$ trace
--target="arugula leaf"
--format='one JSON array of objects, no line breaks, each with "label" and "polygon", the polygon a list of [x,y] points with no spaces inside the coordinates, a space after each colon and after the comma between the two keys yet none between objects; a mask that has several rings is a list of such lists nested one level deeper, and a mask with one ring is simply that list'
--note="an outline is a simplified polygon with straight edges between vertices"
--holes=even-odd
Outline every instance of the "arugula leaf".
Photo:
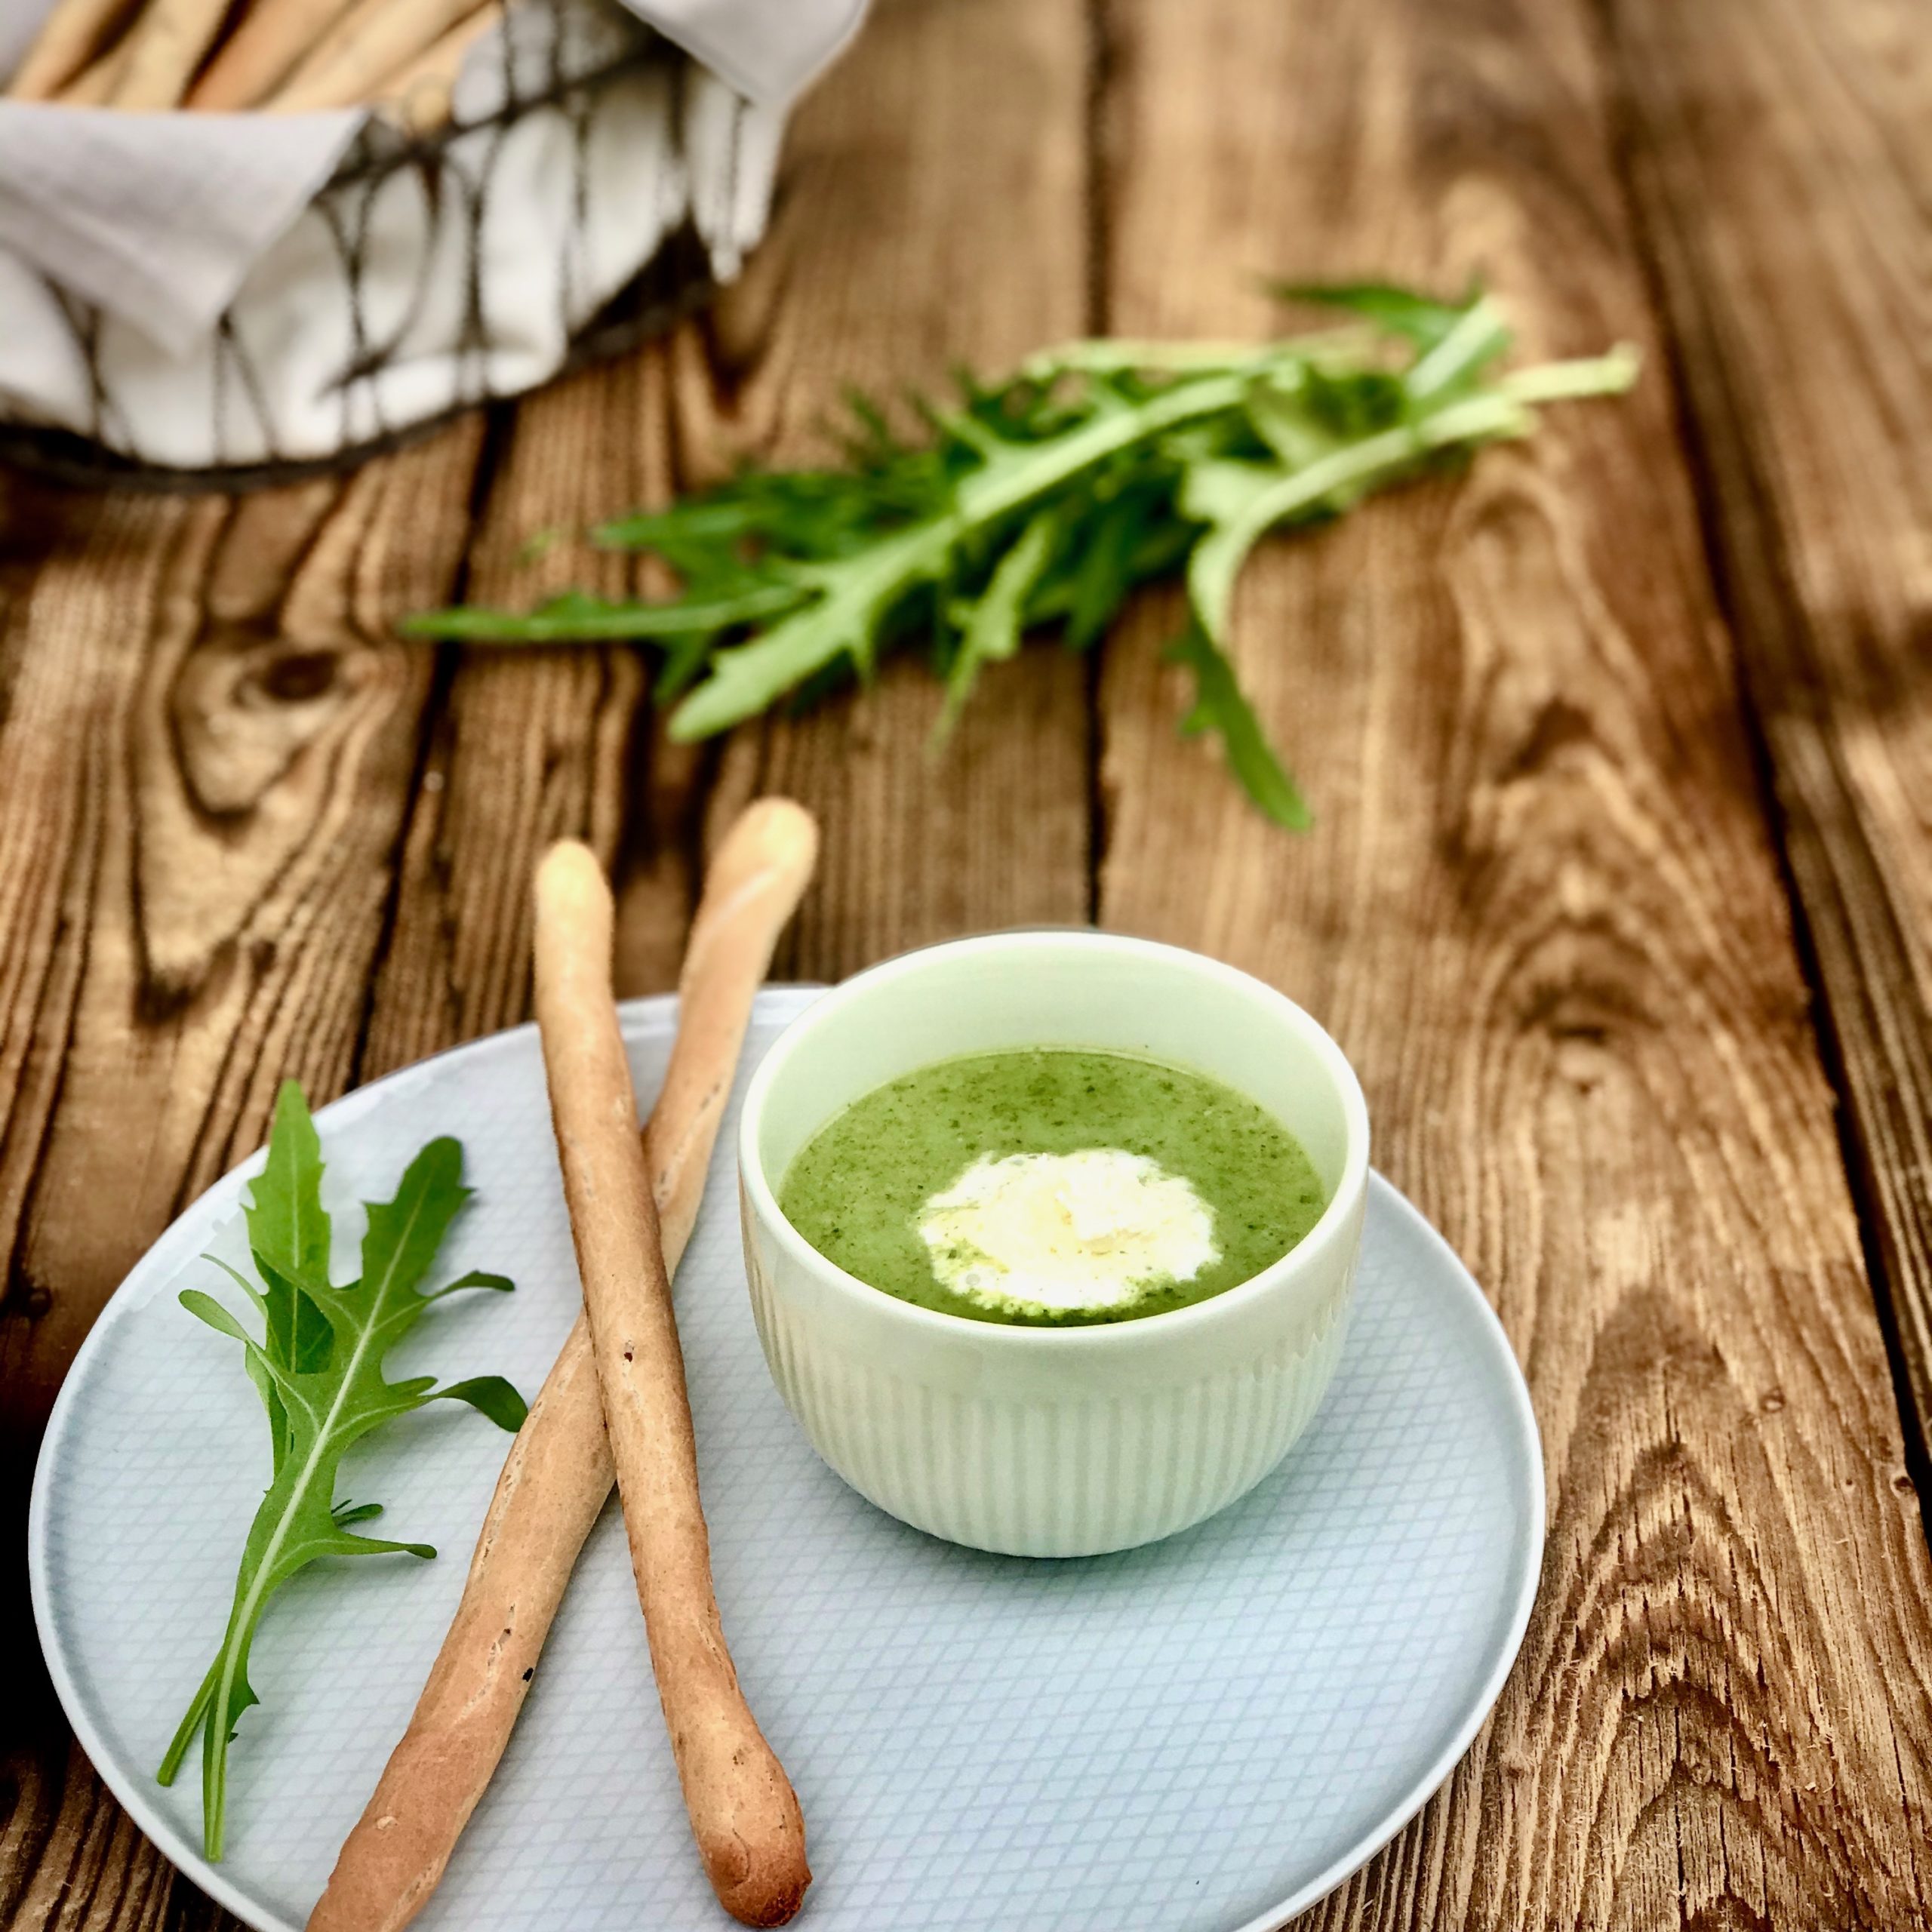
[{"label": "arugula leaf", "polygon": [[848,660],[864,678],[874,665],[874,638],[892,606],[915,585],[937,577],[944,563],[946,545],[931,541],[930,532],[916,528],[855,558],[844,571],[826,571],[820,599],[775,623],[758,641],[719,651],[712,660],[706,682],[682,700],[670,720],[672,738],[687,740],[711,735],[761,710],[814,674],[840,659]]},{"label": "arugula leaf", "polygon": [[940,743],[949,734],[984,664],[1011,658],[1020,646],[1026,601],[1051,555],[1057,533],[1057,516],[1051,510],[1037,514],[993,571],[984,595],[969,609],[948,678],[946,703],[935,736]]},{"label": "arugula leaf", "polygon": [[1163,472],[1151,477],[1131,477],[1094,509],[1070,583],[1064,641],[1070,650],[1084,651],[1100,641],[1134,584],[1146,574],[1146,539],[1163,522],[1171,527],[1177,476]]},{"label": "arugula leaf", "polygon": [[292,1281],[326,1281],[330,1261],[331,1227],[320,1199],[322,1164],[318,1135],[308,1113],[299,1082],[285,1080],[277,1094],[266,1163],[261,1174],[253,1181],[245,1214],[252,1251]]},{"label": "arugula leaf", "polygon": [[637,600],[608,600],[580,590],[567,591],[530,613],[516,617],[471,607],[419,614],[405,619],[399,628],[409,635],[475,641],[541,642],[681,638],[710,635],[737,624],[760,620],[795,606],[807,594],[801,588],[781,583],[750,584],[736,593],[706,601],[647,602]]},{"label": "arugula leaf", "polygon": [[1230,768],[1252,801],[1272,822],[1288,829],[1304,829],[1313,822],[1305,800],[1272,748],[1249,703],[1240,690],[1229,661],[1198,624],[1194,624],[1168,648],[1169,658],[1192,669],[1196,681],[1195,704],[1182,722],[1183,732],[1190,735],[1211,731],[1219,734]]},{"label": "arugula leaf", "polygon": [[1637,373],[1634,352],[1498,373],[1510,336],[1499,306],[1479,293],[1449,303],[1383,282],[1281,286],[1278,295],[1339,311],[1347,326],[1269,343],[1085,341],[1042,351],[999,381],[959,376],[956,407],[911,398],[918,430],[908,438],[875,399],[847,396],[844,469],[742,472],[714,489],[601,526],[599,543],[654,552],[681,581],[677,596],[651,602],[568,593],[527,614],[461,609],[411,620],[423,635],[527,643],[629,638],[663,654],[655,688],[678,740],[715,734],[778,704],[798,709],[870,678],[879,658],[894,650],[921,649],[946,687],[934,741],[947,737],[986,666],[1014,656],[1028,634],[1056,624],[1071,648],[1094,646],[1139,586],[1184,572],[1198,634],[1183,648],[1204,693],[1192,715],[1223,731],[1232,770],[1260,808],[1284,824],[1303,810],[1226,667],[1233,585],[1251,549],[1266,532],[1343,514],[1366,495],[1497,438],[1529,432],[1537,405],[1626,390]]},{"label": "arugula leaf", "polygon": [[1453,329],[1472,303],[1447,304],[1393,284],[1367,281],[1341,284],[1269,283],[1268,291],[1279,300],[1340,309],[1358,316],[1389,334],[1402,337],[1424,351],[1433,347]]},{"label": "arugula leaf", "polygon": [[506,1278],[474,1271],[433,1295],[419,1290],[451,1221],[471,1195],[461,1183],[461,1146],[448,1137],[431,1142],[411,1162],[393,1201],[368,1204],[361,1278],[339,1288],[329,1283],[330,1223],[321,1204],[321,1146],[299,1085],[289,1081],[279,1092],[266,1165],[253,1183],[246,1213],[254,1259],[263,1289],[228,1269],[264,1323],[260,1340],[220,1300],[197,1288],[178,1297],[189,1312],[242,1345],[249,1374],[263,1393],[272,1421],[272,1477],[245,1542],[230,1615],[220,1647],[158,1770],[158,1782],[171,1784],[198,1734],[202,1745],[205,1850],[211,1860],[223,1857],[228,1749],[242,1713],[259,1700],[247,1673],[253,1638],[269,1599],[294,1575],[321,1557],[396,1553],[433,1557],[429,1546],[351,1534],[352,1526],[380,1515],[380,1505],[334,1500],[340,1460],[348,1448],[385,1423],[438,1398],[462,1401],[512,1432],[525,1415],[522,1398],[500,1377],[479,1377],[438,1389],[432,1376],[389,1382],[383,1360],[433,1301],[463,1287],[509,1288]]},{"label": "arugula leaf", "polygon": [[1133,405],[1112,401],[1097,390],[1095,410],[1061,436],[1036,441],[1006,438],[982,423],[971,439],[979,464],[960,476],[945,506],[845,557],[811,565],[808,577],[822,592],[819,601],[780,620],[756,641],[721,651],[713,658],[709,678],[684,700],[670,719],[671,737],[682,742],[711,735],[752,715],[841,657],[868,676],[884,620],[912,589],[940,580],[960,540],[1047,496],[1102,461],[1194,419],[1219,413],[1238,401],[1241,378],[1223,373],[1177,383]]},{"label": "arugula leaf", "polygon": [[512,1435],[520,1429],[527,1415],[527,1407],[517,1389],[504,1377],[493,1375],[471,1378],[432,1392],[425,1400],[449,1399],[466,1404]]},{"label": "arugula leaf", "polygon": [[1432,415],[1419,414],[1360,441],[1338,443],[1327,454],[1300,467],[1275,469],[1226,463],[1198,466],[1183,488],[1182,509],[1207,526],[1189,558],[1188,586],[1198,620],[1210,639],[1218,644],[1226,638],[1228,611],[1235,579],[1254,542],[1272,525],[1323,512],[1345,510],[1367,490],[1419,467],[1432,453],[1525,432],[1531,425],[1527,409],[1512,396],[1486,393]]},{"label": "arugula leaf", "polygon": [[[319,1142],[297,1083],[285,1081],[277,1094],[267,1166],[253,1183],[245,1213],[251,1242],[265,1286],[258,1305],[266,1321],[267,1352],[278,1358],[307,1369],[325,1364],[333,1339],[328,1323],[306,1292],[309,1285],[328,1280],[330,1229],[319,1199],[321,1164]],[[248,1367],[269,1414],[273,1464],[278,1468],[289,1435],[280,1396],[268,1374],[251,1360]]]},{"label": "arugula leaf", "polygon": [[1485,297],[1476,300],[1457,321],[1455,325],[1411,365],[1401,378],[1403,390],[1411,404],[1463,389],[1508,349],[1511,334],[1496,306]]}]

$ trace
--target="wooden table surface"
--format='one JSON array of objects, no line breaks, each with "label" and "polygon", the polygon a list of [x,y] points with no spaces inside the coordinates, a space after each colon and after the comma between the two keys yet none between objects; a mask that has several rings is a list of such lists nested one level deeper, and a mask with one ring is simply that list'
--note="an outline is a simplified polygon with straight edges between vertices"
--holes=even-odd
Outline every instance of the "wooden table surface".
[{"label": "wooden table surface", "polygon": [[[277,1080],[298,1075],[317,1099],[527,1014],[531,863],[558,834],[589,837],[620,880],[623,989],[669,986],[706,844],[755,792],[792,792],[823,817],[826,863],[778,970],[830,978],[915,943],[1014,922],[1092,921],[1201,948],[1265,976],[1325,1017],[1363,1073],[1383,1168],[1443,1228],[1491,1294],[1531,1380],[1547,1455],[1551,1532],[1537,1611],[1494,1720],[1420,1819],[1306,1922],[1361,1927],[1916,1927],[1932,1922],[1932,1579],[1921,1502],[1932,1388],[1932,33],[1905,0],[915,0],[886,5],[797,121],[776,232],[740,286],[675,338],[335,481],[233,501],[81,494],[0,481],[0,1348],[7,1677],[0,1707],[0,1924],[118,1932],[222,1919],[142,1841],[67,1738],[26,1623],[21,1524],[34,1442],[65,1367],[103,1300],[174,1213],[263,1139]],[[888,387],[1080,334],[1261,334],[1260,273],[1488,284],[1537,356],[1638,343],[1647,373],[1629,401],[1555,410],[1538,438],[1258,556],[1238,602],[1240,666],[1318,811],[1306,836],[1268,829],[1200,745],[1177,738],[1171,601],[1151,598],[1093,663],[1048,648],[992,676],[946,761],[924,755],[936,694],[921,678],[699,751],[666,749],[632,651],[472,655],[398,641],[393,619],[454,595],[523,599],[572,578],[620,586],[624,562],[525,540],[714,475],[743,453],[798,457],[845,381]]]}]

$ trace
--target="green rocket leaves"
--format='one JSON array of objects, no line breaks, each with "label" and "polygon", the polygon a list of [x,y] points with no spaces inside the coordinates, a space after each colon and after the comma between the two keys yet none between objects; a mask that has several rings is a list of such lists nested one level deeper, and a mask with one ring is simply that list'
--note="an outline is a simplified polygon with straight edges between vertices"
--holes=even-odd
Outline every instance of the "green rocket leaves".
[{"label": "green rocket leaves", "polygon": [[383,1360],[433,1302],[463,1288],[510,1289],[507,1278],[475,1272],[432,1294],[420,1291],[448,1229],[471,1194],[461,1183],[462,1148],[449,1137],[432,1141],[412,1160],[392,1201],[368,1204],[360,1279],[338,1287],[329,1281],[331,1227],[321,1204],[321,1145],[299,1086],[290,1081],[279,1091],[266,1168],[253,1183],[245,1215],[259,1287],[231,1268],[226,1271],[260,1321],[260,1338],[223,1302],[197,1288],[181,1294],[182,1305],[211,1327],[242,1344],[248,1374],[262,1396],[269,1423],[271,1481],[245,1542],[229,1619],[217,1654],[162,1764],[159,1781],[171,1783],[198,1734],[202,1745],[205,1845],[211,1860],[222,1857],[228,1750],[242,1713],[259,1700],[247,1675],[251,1641],[271,1598],[294,1575],[320,1558],[398,1553],[432,1557],[429,1546],[361,1537],[352,1528],[380,1514],[380,1505],[335,1500],[337,1477],[343,1453],[383,1423],[440,1398],[463,1401],[510,1432],[521,1427],[525,1405],[503,1378],[485,1376],[438,1389],[432,1376],[389,1382]]},{"label": "green rocket leaves", "polygon": [[949,731],[984,669],[1013,656],[1028,634],[1056,628],[1069,649],[1092,646],[1140,584],[1184,575],[1191,622],[1171,654],[1195,672],[1196,699],[1183,728],[1219,735],[1233,774],[1256,804],[1277,823],[1306,825],[1308,811],[1235,676],[1230,635],[1234,588],[1250,550],[1266,533],[1341,515],[1369,493],[1497,439],[1531,433],[1537,404],[1626,390],[1636,374],[1632,352],[1499,374],[1510,334],[1497,304],[1480,294],[1448,304],[1383,284],[1278,289],[1278,294],[1341,312],[1346,328],[1266,343],[1077,342],[1034,357],[1011,377],[990,384],[961,376],[953,407],[912,399],[925,434],[904,441],[875,403],[854,396],[843,467],[785,472],[751,470],[663,510],[616,519],[595,534],[605,546],[654,552],[681,579],[681,593],[666,601],[608,600],[573,591],[527,614],[460,608],[409,620],[412,633],[475,641],[647,641],[662,654],[657,689],[679,740],[711,736],[782,702],[807,703],[872,672],[888,651],[919,651],[946,688],[939,734]]}]

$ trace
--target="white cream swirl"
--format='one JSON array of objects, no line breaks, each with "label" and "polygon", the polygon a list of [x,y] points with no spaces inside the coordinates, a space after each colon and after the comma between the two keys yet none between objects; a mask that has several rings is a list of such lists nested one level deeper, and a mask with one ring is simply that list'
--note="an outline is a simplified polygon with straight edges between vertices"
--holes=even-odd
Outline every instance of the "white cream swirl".
[{"label": "white cream swirl", "polygon": [[1189,1182],[1147,1158],[1112,1148],[1093,1148],[1065,1154],[1023,1153],[982,1158],[926,1202],[918,1227],[938,1280],[950,1291],[995,1312],[1059,1312],[1122,1307],[1161,1282],[1188,1282],[1219,1257],[1212,1211]]}]

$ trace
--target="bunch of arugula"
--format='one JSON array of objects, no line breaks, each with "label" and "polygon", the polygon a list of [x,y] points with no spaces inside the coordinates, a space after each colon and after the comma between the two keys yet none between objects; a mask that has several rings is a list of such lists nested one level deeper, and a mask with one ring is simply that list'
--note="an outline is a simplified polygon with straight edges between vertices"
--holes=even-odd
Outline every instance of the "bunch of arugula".
[{"label": "bunch of arugula", "polygon": [[245,1542],[229,1623],[216,1657],[180,1725],[157,1775],[170,1785],[198,1731],[203,1746],[204,1846],[211,1861],[223,1857],[227,1755],[241,1714],[259,1700],[247,1676],[252,1638],[270,1597],[299,1571],[320,1558],[400,1552],[431,1558],[432,1547],[352,1534],[352,1527],[381,1515],[380,1504],[334,1500],[339,1465],[345,1451],[386,1422],[440,1398],[463,1401],[512,1433],[525,1420],[523,1398],[502,1377],[481,1377],[437,1389],[432,1376],[390,1383],[382,1374],[383,1358],[432,1303],[466,1288],[512,1289],[507,1278],[473,1271],[432,1294],[419,1291],[450,1223],[471,1194],[461,1183],[462,1147],[449,1137],[431,1142],[411,1162],[392,1201],[368,1204],[361,1279],[340,1287],[330,1284],[331,1224],[321,1203],[321,1146],[300,1085],[291,1080],[279,1089],[265,1171],[253,1181],[245,1220],[260,1288],[215,1257],[263,1320],[259,1342],[223,1303],[198,1289],[183,1291],[181,1304],[211,1327],[243,1343],[248,1371],[268,1411],[272,1478]]},{"label": "bunch of arugula", "polygon": [[1194,673],[1196,700],[1182,728],[1219,733],[1232,770],[1257,805],[1281,825],[1305,826],[1308,810],[1239,688],[1227,652],[1232,588],[1248,551],[1266,530],[1337,515],[1372,491],[1497,439],[1530,434],[1537,404],[1627,389],[1637,368],[1632,351],[1498,374],[1511,335],[1490,298],[1444,304],[1384,284],[1278,290],[1279,294],[1349,312],[1353,328],[1261,345],[1093,340],[1042,353],[998,384],[961,377],[957,408],[912,399],[930,433],[920,445],[903,442],[875,404],[855,395],[843,468],[780,472],[752,469],[665,510],[619,518],[593,533],[603,546],[655,552],[681,579],[681,594],[664,601],[611,600],[573,590],[525,614],[465,607],[414,617],[404,628],[418,635],[518,643],[648,639],[663,654],[657,688],[675,739],[694,740],[729,728],[789,696],[806,703],[873,669],[889,649],[921,646],[946,691],[939,735],[949,731],[985,666],[1012,657],[1029,630],[1054,625],[1075,651],[1094,646],[1137,586],[1184,573],[1190,617],[1170,654]]}]

